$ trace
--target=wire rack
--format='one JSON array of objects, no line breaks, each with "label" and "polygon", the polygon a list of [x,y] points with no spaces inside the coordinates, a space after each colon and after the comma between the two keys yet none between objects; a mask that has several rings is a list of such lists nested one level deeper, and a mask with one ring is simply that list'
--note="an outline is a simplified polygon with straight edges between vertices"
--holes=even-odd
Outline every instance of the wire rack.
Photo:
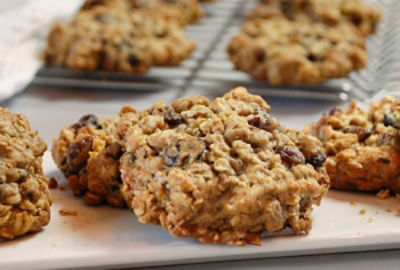
[{"label": "wire rack", "polygon": [[258,2],[255,0],[221,0],[203,5],[207,16],[200,23],[188,26],[186,30],[188,37],[197,43],[197,48],[192,57],[176,67],[155,67],[145,74],[141,75],[97,71],[93,72],[83,72],[70,70],[62,68],[46,66],[37,73],[33,83],[43,85],[128,90],[144,92],[172,88],[179,89],[182,96],[187,89],[203,89],[212,90],[229,89],[239,85],[244,86],[261,95],[302,98],[344,100],[351,99],[363,100],[368,98],[383,89],[390,90],[398,88],[400,84],[400,54],[396,53],[400,39],[400,1],[394,0],[372,0],[368,1],[381,9],[384,15],[376,34],[368,39],[367,44],[369,59],[368,67],[360,71],[351,73],[347,78],[331,80],[319,85],[279,86],[274,86],[262,81],[256,81],[246,74],[234,69],[225,51],[226,46],[232,37],[239,29],[244,20],[245,14]]}]

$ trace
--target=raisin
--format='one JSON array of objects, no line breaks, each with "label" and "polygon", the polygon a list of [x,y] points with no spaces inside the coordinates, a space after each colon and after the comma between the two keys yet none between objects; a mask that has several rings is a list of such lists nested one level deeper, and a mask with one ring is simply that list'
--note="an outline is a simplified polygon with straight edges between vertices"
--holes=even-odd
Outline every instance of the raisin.
[{"label": "raisin", "polygon": [[181,118],[180,114],[176,113],[174,109],[171,108],[165,113],[164,118],[165,122],[166,122],[171,126],[176,126],[182,123],[182,116]]},{"label": "raisin", "polygon": [[351,20],[354,24],[358,26],[359,25],[362,23],[362,17],[361,19],[360,15],[356,14],[353,14],[351,18]]},{"label": "raisin", "polygon": [[372,133],[366,129],[362,127],[355,126],[351,126],[344,129],[343,130],[344,133],[348,133],[357,134],[358,138],[358,139],[360,142],[364,142]]},{"label": "raisin", "polygon": [[122,148],[118,143],[114,143],[110,145],[105,149],[105,155],[109,157],[111,157],[116,160],[119,160],[122,154]]},{"label": "raisin", "polygon": [[115,192],[121,189],[120,188],[118,185],[111,185],[111,191],[113,192]]},{"label": "raisin", "polygon": [[326,159],[326,155],[322,153],[321,153],[314,156],[307,160],[307,163],[309,163],[313,166],[318,168],[323,166]]},{"label": "raisin", "polygon": [[96,6],[100,5],[104,5],[105,3],[105,1],[103,0],[89,0],[88,2],[87,0],[82,8],[83,9],[89,9]]},{"label": "raisin", "polygon": [[280,156],[282,161],[283,162],[290,166],[292,166],[305,163],[305,158],[303,154],[296,148],[291,146],[281,146],[277,151],[277,152]]},{"label": "raisin", "polygon": [[328,114],[331,116],[333,116],[335,113],[343,111],[339,108],[335,107],[336,108],[331,109]]},{"label": "raisin", "polygon": [[255,51],[255,56],[258,62],[263,62],[265,59],[265,53],[263,49],[261,48],[257,48]]},{"label": "raisin", "polygon": [[164,163],[168,166],[173,167],[180,165],[178,164],[178,160],[180,153],[180,147],[178,144],[177,146],[171,147],[169,147],[166,151],[164,159]]},{"label": "raisin", "polygon": [[128,153],[126,154],[128,162],[133,165],[134,165],[137,158],[136,154],[134,153]]},{"label": "raisin", "polygon": [[162,31],[157,31],[155,32],[155,36],[159,38],[165,38],[169,33],[169,31],[168,30],[164,30]]},{"label": "raisin", "polygon": [[382,145],[395,145],[395,141],[396,137],[390,134],[386,133],[382,134],[382,135],[379,140],[379,144]]},{"label": "raisin", "polygon": [[259,112],[255,112],[255,115],[252,119],[248,120],[248,124],[255,127],[265,130],[270,132],[271,131],[276,127],[276,123],[272,117],[270,117],[268,113],[264,111],[257,111]]},{"label": "raisin", "polygon": [[71,144],[68,149],[68,158],[72,172],[79,172],[79,170],[85,166],[89,157],[89,153],[91,150],[93,142],[93,138],[91,137],[85,137],[79,141]]},{"label": "raisin", "polygon": [[391,114],[384,114],[384,125],[387,126],[391,126],[397,129],[400,129],[400,126],[396,118]]},{"label": "raisin", "polygon": [[52,176],[49,180],[49,182],[48,186],[50,189],[54,189],[58,187],[58,183],[56,179],[53,177]]},{"label": "raisin", "polygon": [[172,167],[177,166],[178,164],[177,159],[178,161],[178,156],[174,156],[170,155],[166,154],[168,155],[165,155],[164,161],[167,166]]},{"label": "raisin", "polygon": [[82,116],[79,121],[73,125],[72,124],[72,128],[78,130],[83,127],[88,126],[92,127],[96,129],[100,129],[102,127],[98,124],[98,120],[97,116],[90,114]]},{"label": "raisin", "polygon": [[389,164],[392,162],[388,159],[384,158],[378,158],[378,162],[380,162],[385,164]]},{"label": "raisin", "polygon": [[140,61],[138,59],[135,55],[131,54],[130,56],[129,54],[128,60],[129,64],[134,67],[139,65]]},{"label": "raisin", "polygon": [[307,56],[308,60],[309,60],[313,62],[314,62],[318,59],[317,58],[315,55],[311,54],[310,54]]}]

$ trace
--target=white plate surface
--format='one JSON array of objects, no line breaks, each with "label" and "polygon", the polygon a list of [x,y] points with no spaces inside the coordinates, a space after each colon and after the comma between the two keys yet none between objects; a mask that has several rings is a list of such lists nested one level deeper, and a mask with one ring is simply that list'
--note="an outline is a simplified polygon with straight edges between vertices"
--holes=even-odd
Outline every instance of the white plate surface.
[{"label": "white plate surface", "polygon": [[[176,239],[158,226],[138,223],[136,218],[130,211],[105,207],[92,208],[86,206],[67,189],[67,191],[53,190],[52,220],[50,224],[39,233],[29,235],[14,241],[0,242],[0,269],[66,269],[87,267],[92,269],[158,265],[239,259],[327,253],[395,248],[400,248],[400,218],[396,213],[400,201],[394,198],[381,200],[372,194],[362,194],[332,191],[313,212],[314,221],[311,233],[305,236],[294,236],[287,232],[276,236],[263,238],[261,247],[257,246],[236,247],[221,245],[202,244],[192,239]],[[58,134],[60,129],[74,122],[83,114],[94,113],[101,116],[116,114],[122,104],[129,103],[141,109],[147,107],[158,98],[170,102],[178,92],[173,90],[148,95],[120,92],[106,92],[35,88],[31,88],[18,97],[0,106],[6,106],[16,112],[25,113],[33,126],[51,147],[51,138]],[[269,98],[273,115],[288,126],[300,128],[311,121],[317,120],[322,113],[336,104],[317,101],[300,101]],[[62,186],[66,184],[51,159],[48,151],[44,159],[44,170],[48,177],[56,176]],[[78,211],[77,217],[58,215],[60,207]],[[189,92],[184,95],[202,94],[211,98],[222,93]],[[365,214],[360,214],[360,210],[365,210]]]}]

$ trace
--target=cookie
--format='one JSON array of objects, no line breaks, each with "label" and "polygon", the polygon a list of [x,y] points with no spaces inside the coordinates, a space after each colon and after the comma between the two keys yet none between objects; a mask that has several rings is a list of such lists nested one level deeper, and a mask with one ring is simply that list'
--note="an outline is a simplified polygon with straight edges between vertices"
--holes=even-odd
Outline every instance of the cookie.
[{"label": "cookie", "polygon": [[384,188],[388,188],[395,193],[400,193],[400,136],[399,132],[400,126],[400,101],[387,97],[372,105],[369,112],[362,111],[354,102],[347,109],[335,108],[325,115],[316,123],[312,124],[306,128],[306,132],[319,138],[322,142],[326,150],[328,156],[325,165],[328,173],[331,179],[331,184],[333,188],[345,190],[376,191]]},{"label": "cookie", "polygon": [[122,191],[127,202],[142,223],[150,223],[159,224],[173,235],[179,237],[192,237],[202,242],[211,243],[225,243],[235,245],[260,244],[260,234],[265,231],[274,232],[290,227],[296,234],[308,233],[312,225],[311,211],[313,205],[318,205],[322,197],[328,190],[329,181],[323,165],[325,158],[325,152],[318,140],[299,131],[288,129],[282,126],[269,114],[270,106],[260,97],[249,94],[244,88],[237,88],[211,103],[204,97],[181,98],[168,105],[162,102],[155,103],[150,109],[140,112],[128,106],[122,109],[120,115],[119,134],[124,140],[125,153],[122,155],[120,169],[123,182]]},{"label": "cookie", "polygon": [[125,207],[125,203],[120,191],[120,187],[121,181],[119,171],[119,159],[122,153],[118,137],[116,133],[118,118],[98,118],[93,115],[85,115],[78,122],[65,129],[61,130],[59,137],[55,138],[53,143],[52,152],[53,159],[58,167],[68,180],[70,186],[74,194],[78,196],[82,196],[84,201],[90,205],[96,206],[105,203],[115,207]]},{"label": "cookie", "polygon": [[335,26],[341,23],[350,23],[356,27],[362,34],[366,36],[375,32],[378,24],[382,17],[381,13],[378,9],[359,0],[332,0],[328,1],[324,0],[262,0],[260,5],[255,8],[249,15],[249,18],[270,18],[276,16],[284,16],[292,20],[300,21],[319,22],[324,23],[330,26]]},{"label": "cookie", "polygon": [[352,71],[358,70],[366,66],[367,58],[364,38],[349,24],[340,24],[333,28],[321,23],[309,23],[292,21],[278,17],[267,20],[259,19],[247,21],[242,27],[239,33],[232,38],[226,49],[235,68],[250,74],[254,79],[265,80],[271,84],[277,85],[282,84],[317,84],[329,79],[343,77]]},{"label": "cookie", "polygon": [[201,19],[203,16],[203,10],[198,0],[176,0],[172,1],[168,0],[86,0],[82,7],[83,10],[99,6],[103,6],[111,8],[118,8],[130,12],[136,12],[139,10],[143,10],[150,11],[154,17],[163,18],[169,21],[174,21],[182,25],[194,23]]},{"label": "cookie", "polygon": [[44,176],[42,166],[42,157],[47,147],[44,141],[37,135],[37,131],[32,131],[27,120],[23,115],[12,113],[6,109],[0,108],[0,202],[0,239],[12,239],[30,232],[34,232],[38,231],[49,223],[50,219],[50,211],[51,201],[48,186],[48,179]]},{"label": "cookie", "polygon": [[113,9],[100,6],[78,13],[71,23],[58,23],[54,25],[48,36],[47,48],[45,52],[45,58],[48,63],[67,67],[72,69],[88,71],[100,70],[139,73],[143,73],[152,66],[177,65],[190,56],[195,48],[195,44],[187,39],[183,30],[179,25],[154,16],[145,11],[129,13],[119,9]]}]

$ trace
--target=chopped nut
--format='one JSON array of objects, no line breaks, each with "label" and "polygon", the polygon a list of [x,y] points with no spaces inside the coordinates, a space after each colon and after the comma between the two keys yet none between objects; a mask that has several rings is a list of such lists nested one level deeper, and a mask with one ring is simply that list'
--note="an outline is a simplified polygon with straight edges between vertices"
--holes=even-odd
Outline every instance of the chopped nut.
[{"label": "chopped nut", "polygon": [[365,209],[361,209],[359,213],[360,215],[364,215],[366,212],[366,210]]},{"label": "chopped nut", "polygon": [[59,210],[59,214],[62,216],[77,216],[78,212],[77,214],[77,211],[72,210],[63,208]]},{"label": "chopped nut", "polygon": [[352,206],[356,206],[357,205],[356,202],[352,201],[350,201],[350,203]]},{"label": "chopped nut", "polygon": [[378,198],[383,199],[387,199],[390,195],[390,190],[388,189],[381,189],[376,195]]}]

